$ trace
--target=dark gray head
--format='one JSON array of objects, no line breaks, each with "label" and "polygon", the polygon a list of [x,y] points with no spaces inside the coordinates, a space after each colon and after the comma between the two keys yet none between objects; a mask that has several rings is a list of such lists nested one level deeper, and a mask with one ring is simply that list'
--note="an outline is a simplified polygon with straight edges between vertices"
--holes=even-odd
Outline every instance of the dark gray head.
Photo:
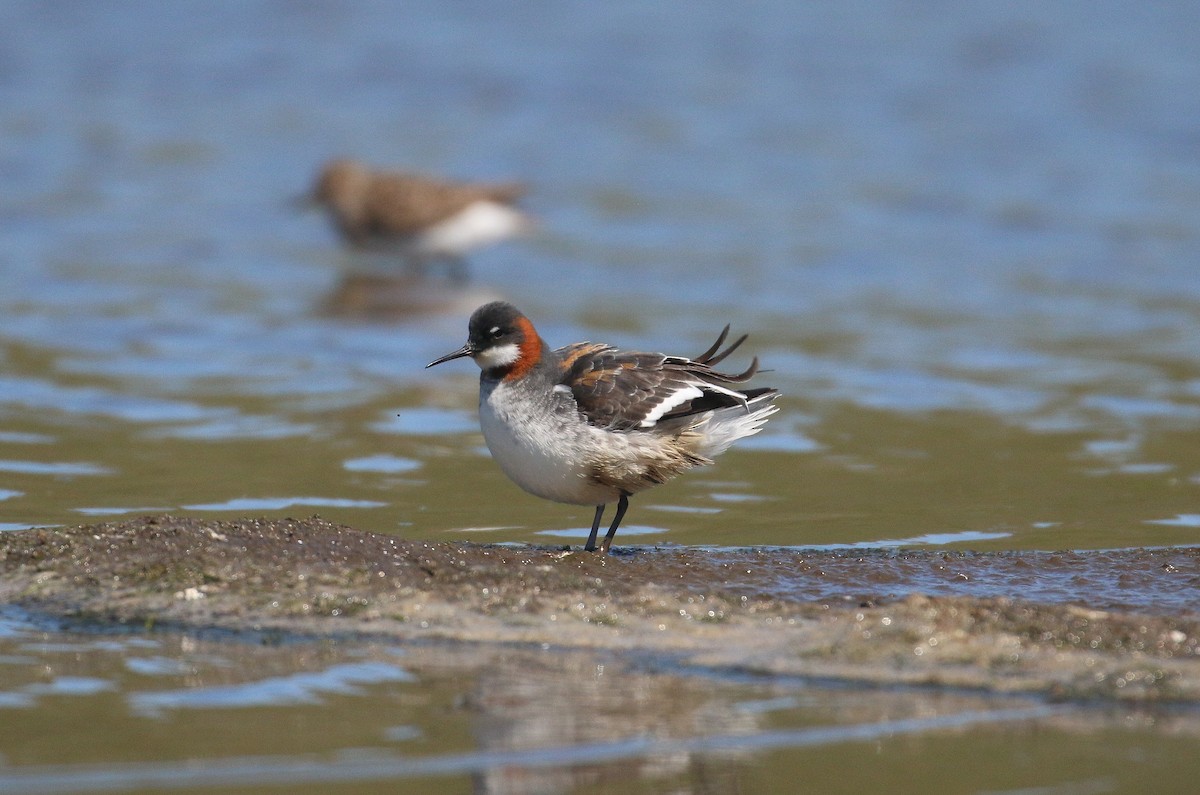
[{"label": "dark gray head", "polygon": [[529,320],[515,306],[503,301],[495,301],[479,307],[471,316],[468,327],[468,340],[461,348],[437,359],[429,364],[427,368],[451,360],[468,356],[472,357],[484,372],[504,372],[505,377],[523,375],[540,360],[543,348],[540,338]]}]

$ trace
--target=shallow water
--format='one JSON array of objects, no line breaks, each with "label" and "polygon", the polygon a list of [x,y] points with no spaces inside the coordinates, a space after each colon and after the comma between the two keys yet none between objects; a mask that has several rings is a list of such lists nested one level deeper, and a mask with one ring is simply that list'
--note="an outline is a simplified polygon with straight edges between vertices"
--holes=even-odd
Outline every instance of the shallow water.
[{"label": "shallow water", "polygon": [[[461,344],[470,309],[496,295],[517,301],[553,345],[580,339],[698,354],[727,320],[771,370],[758,380],[783,390],[782,413],[713,468],[637,497],[618,543],[1023,550],[1106,549],[1200,543],[1200,147],[1197,140],[1200,11],[1186,3],[1133,8],[1118,4],[805,7],[779,2],[734,9],[718,4],[623,9],[530,4],[499,15],[491,4],[426,6],[234,3],[171,11],[154,4],[4,4],[0,21],[0,531],[165,510],[211,516],[320,514],[355,526],[418,538],[526,542],[582,539],[591,510],[545,503],[518,492],[488,459],[476,429],[474,368],[466,361],[425,372],[423,364]],[[376,274],[341,250],[323,219],[292,207],[322,159],[337,154],[459,177],[528,179],[540,234],[477,254],[469,287]],[[1087,775],[1062,791],[1107,791]]]},{"label": "shallow water", "polygon": [[[480,451],[469,361],[426,372],[422,364],[461,343],[469,309],[496,294],[518,301],[554,345],[584,338],[694,354],[729,320],[772,371],[759,379],[784,390],[783,413],[714,468],[635,499],[630,540],[692,544],[921,544],[1046,549],[1178,544],[1200,539],[1200,282],[1195,277],[1200,188],[1191,86],[1200,72],[1185,7],[1127,13],[967,6],[950,15],[880,5],[870,14],[769,5],[754,12],[529,8],[499,19],[482,6],[433,11],[230,4],[203,14],[11,4],[3,16],[3,290],[0,301],[0,523],[8,529],[164,508],[208,514],[319,512],[358,526],[422,537],[525,541],[588,522],[590,510],[541,503],[514,490]],[[323,314],[362,278],[320,217],[296,213],[291,204],[322,159],[334,153],[463,177],[529,179],[542,234],[480,253],[465,291],[439,281],[357,284],[392,308],[391,323]]]},{"label": "shallow water", "polygon": [[[27,616],[9,612],[0,626],[0,666],[10,671],[0,692],[0,743],[7,763],[0,766],[0,792],[13,793],[140,791],[254,791],[284,787],[290,792],[627,792],[790,791],[797,768],[811,791],[1044,791],[1065,792],[1184,791],[1200,770],[1192,752],[1200,724],[1196,710],[1050,705],[1029,699],[915,689],[849,690],[816,682],[735,676],[679,666],[671,660],[540,648],[410,645],[173,634],[85,634],[42,625]],[[970,753],[971,769],[947,770],[938,760]]]},{"label": "shallow water", "polygon": [[972,552],[862,548],[823,550],[757,547],[752,549],[713,548],[701,556],[672,554],[671,550],[635,556],[623,563],[626,570],[644,581],[719,583],[730,592],[744,597],[762,594],[790,600],[836,604],[901,599],[912,594],[970,597],[976,599],[1017,598],[1040,604],[1071,604],[1095,610],[1184,616],[1200,614],[1200,552],[1195,548],[1140,549],[1078,552]]}]

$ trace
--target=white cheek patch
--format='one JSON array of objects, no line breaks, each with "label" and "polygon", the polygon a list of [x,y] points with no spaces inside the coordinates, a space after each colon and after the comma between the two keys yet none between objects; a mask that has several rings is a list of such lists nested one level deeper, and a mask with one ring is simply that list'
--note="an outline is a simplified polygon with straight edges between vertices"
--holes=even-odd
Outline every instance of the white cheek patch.
[{"label": "white cheek patch", "polygon": [[520,356],[520,350],[517,344],[509,343],[504,345],[488,348],[477,353],[474,358],[482,370],[507,367],[516,363]]}]

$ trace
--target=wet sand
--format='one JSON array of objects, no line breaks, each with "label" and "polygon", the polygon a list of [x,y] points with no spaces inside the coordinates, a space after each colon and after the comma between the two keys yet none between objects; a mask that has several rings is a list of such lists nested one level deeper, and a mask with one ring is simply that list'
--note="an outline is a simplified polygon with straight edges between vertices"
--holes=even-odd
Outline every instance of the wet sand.
[{"label": "wet sand", "polygon": [[1060,699],[1108,699],[1200,703],[1200,555],[1200,548],[1070,553],[981,553],[845,551],[774,549],[625,548],[609,558],[564,548],[410,541],[311,519],[214,521],[154,515],[123,522],[0,534],[0,601],[59,617],[133,626],[380,637],[604,649],[669,655],[683,664],[751,674],[796,676],[861,685],[904,684],[1041,695]]}]

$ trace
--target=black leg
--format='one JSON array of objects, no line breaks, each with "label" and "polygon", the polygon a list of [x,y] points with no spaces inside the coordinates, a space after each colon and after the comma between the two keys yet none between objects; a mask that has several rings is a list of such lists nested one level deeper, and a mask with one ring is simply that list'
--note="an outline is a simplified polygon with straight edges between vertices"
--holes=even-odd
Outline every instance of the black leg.
[{"label": "black leg", "polygon": [[623,518],[628,507],[628,494],[622,493],[619,499],[615,516],[600,546],[600,552],[608,554],[614,536]]},{"label": "black leg", "polygon": [[605,504],[596,505],[596,509],[593,522],[588,540],[585,546],[585,551],[594,551],[600,522],[605,508]]}]

